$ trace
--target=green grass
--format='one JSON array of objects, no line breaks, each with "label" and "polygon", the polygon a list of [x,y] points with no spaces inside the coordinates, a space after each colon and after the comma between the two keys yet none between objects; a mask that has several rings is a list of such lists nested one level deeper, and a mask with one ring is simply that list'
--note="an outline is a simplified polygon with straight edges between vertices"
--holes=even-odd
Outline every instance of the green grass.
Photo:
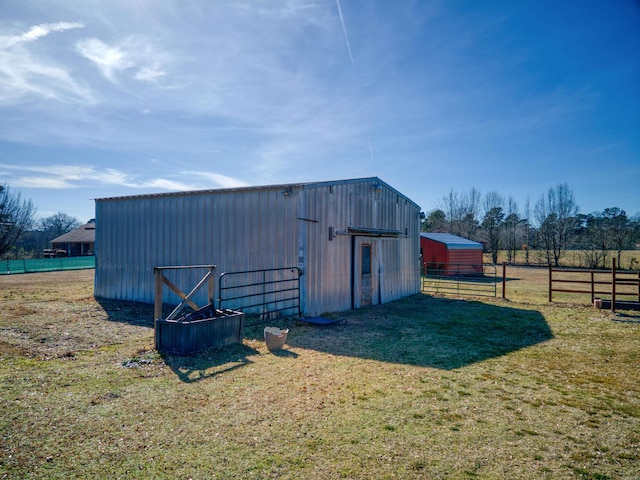
[{"label": "green grass", "polygon": [[636,371],[640,356],[640,322],[613,322],[609,313],[576,304],[548,305],[544,287],[524,269],[512,272],[510,300],[465,300],[418,295],[390,304],[340,314],[347,321],[329,328],[283,323],[291,329],[286,348],[276,354],[268,352],[257,328],[249,329],[243,344],[188,357],[162,355],[153,350],[152,306],[114,302],[96,302],[91,296],[91,274],[66,272],[29,275],[30,279],[0,277],[0,478],[194,478],[376,479],[395,478],[635,478],[640,454],[640,387]]}]

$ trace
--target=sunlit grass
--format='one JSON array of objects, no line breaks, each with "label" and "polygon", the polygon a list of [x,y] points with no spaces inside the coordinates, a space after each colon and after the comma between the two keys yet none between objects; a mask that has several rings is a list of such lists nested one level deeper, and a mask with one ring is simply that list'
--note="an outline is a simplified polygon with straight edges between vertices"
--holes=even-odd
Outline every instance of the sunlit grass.
[{"label": "sunlit grass", "polygon": [[[637,366],[640,359],[640,323],[613,321],[610,313],[577,304],[549,305],[546,298],[545,274],[531,275],[524,269],[509,273],[507,301],[495,299],[470,301],[417,295],[391,304],[341,314],[346,322],[325,329],[288,322],[290,330],[287,348],[276,354],[268,352],[257,328],[250,331],[242,344],[189,357],[162,356],[153,349],[152,306],[96,301],[86,294],[92,282],[91,274],[49,273],[30,276],[29,283],[13,284],[14,278],[0,278],[0,290],[15,292],[1,303],[0,328],[0,478],[325,478],[634,478],[640,447],[640,386],[637,381]],[[38,289],[50,291],[43,300],[34,298]],[[30,300],[18,298],[23,289]]]}]

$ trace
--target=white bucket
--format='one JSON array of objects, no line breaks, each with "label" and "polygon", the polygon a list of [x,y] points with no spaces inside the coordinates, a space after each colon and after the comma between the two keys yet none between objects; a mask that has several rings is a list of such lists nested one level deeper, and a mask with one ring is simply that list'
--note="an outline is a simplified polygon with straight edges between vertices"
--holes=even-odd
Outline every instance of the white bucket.
[{"label": "white bucket", "polygon": [[264,332],[264,336],[267,347],[270,351],[282,349],[286,341],[289,329],[282,329],[275,327],[265,327]]}]

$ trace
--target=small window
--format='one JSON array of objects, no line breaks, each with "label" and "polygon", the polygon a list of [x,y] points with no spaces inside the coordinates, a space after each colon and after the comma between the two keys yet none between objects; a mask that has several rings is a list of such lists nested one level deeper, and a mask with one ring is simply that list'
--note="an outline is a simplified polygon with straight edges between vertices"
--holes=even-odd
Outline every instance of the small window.
[{"label": "small window", "polygon": [[361,274],[366,275],[371,274],[371,245],[362,245],[361,252]]}]

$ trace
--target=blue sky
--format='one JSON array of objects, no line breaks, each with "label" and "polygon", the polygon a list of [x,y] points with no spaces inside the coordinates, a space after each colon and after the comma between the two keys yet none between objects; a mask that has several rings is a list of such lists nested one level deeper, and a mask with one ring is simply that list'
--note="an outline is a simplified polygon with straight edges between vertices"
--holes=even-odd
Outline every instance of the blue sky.
[{"label": "blue sky", "polygon": [[297,1],[131,0],[3,0],[0,4],[0,181],[34,202],[39,218],[62,212],[84,221],[94,217],[94,198],[158,192],[343,179],[378,176],[429,211],[452,190],[497,191],[516,200],[521,209],[559,183],[568,183],[583,214],[618,206],[632,215],[640,211],[640,3],[634,0],[570,1],[420,1],[301,0]]}]

